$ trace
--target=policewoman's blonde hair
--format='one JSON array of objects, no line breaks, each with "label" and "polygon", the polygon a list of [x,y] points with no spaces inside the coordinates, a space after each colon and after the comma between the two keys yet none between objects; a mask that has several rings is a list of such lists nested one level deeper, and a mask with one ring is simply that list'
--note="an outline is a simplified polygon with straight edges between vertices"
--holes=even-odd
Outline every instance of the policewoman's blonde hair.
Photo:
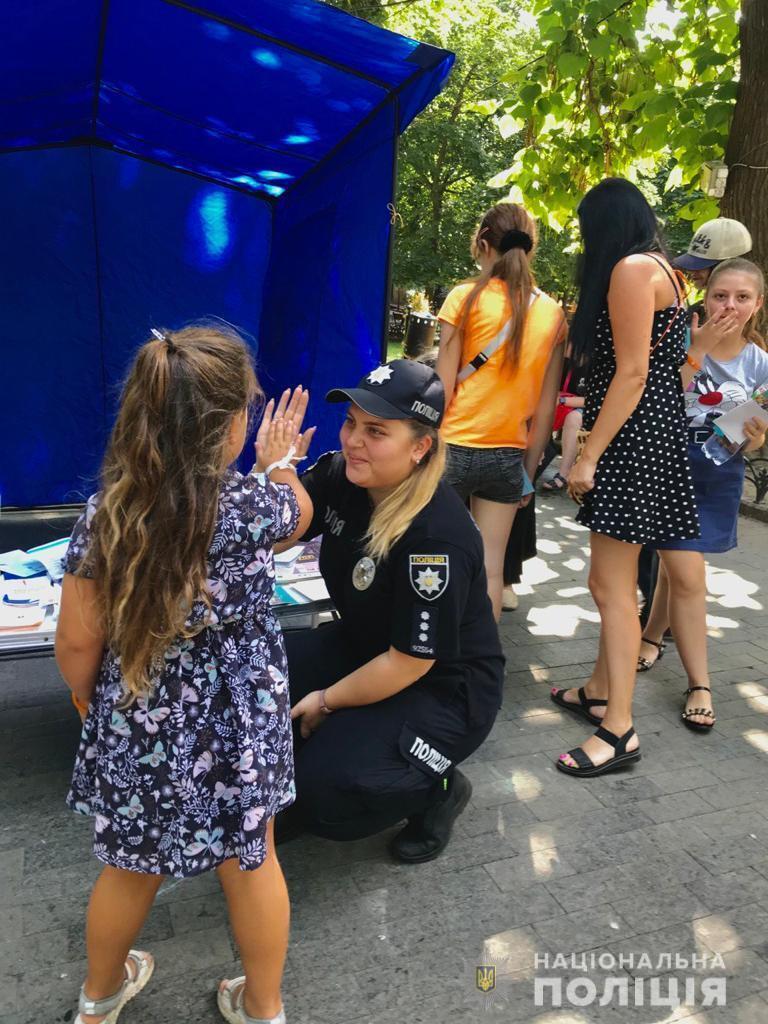
[{"label": "policewoman's blonde hair", "polygon": [[411,432],[415,442],[427,436],[433,442],[420,463],[415,465],[410,475],[389,494],[374,510],[367,535],[366,553],[377,562],[386,558],[394,545],[407,531],[418,514],[428,505],[435,493],[444,473],[446,461],[446,446],[435,427],[427,425],[413,419],[404,420]]}]

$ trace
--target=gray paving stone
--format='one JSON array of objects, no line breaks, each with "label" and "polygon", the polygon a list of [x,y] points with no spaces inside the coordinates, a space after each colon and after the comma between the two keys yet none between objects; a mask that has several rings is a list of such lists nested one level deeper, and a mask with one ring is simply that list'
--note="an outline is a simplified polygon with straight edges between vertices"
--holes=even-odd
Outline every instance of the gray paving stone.
[{"label": "gray paving stone", "polygon": [[710,880],[704,879],[699,883],[694,882],[683,887],[692,897],[705,904],[710,910],[719,912],[768,900],[768,877],[752,866],[744,869],[721,874]]},{"label": "gray paving stone", "polygon": [[724,782],[734,781],[740,779],[768,779],[768,757],[764,756],[754,755],[738,758],[734,758],[716,762],[712,768],[712,773]]},{"label": "gray paving stone", "polygon": [[687,1024],[764,1024],[768,1016],[768,998],[762,994],[758,994],[734,1001],[730,1000],[726,1007],[712,1009],[704,1012],[696,1013],[687,1019]]},{"label": "gray paving stone", "polygon": [[633,925],[625,920],[608,904],[601,904],[595,907],[590,907],[551,919],[537,922],[534,927],[536,933],[554,953],[571,954],[593,949],[608,943],[612,948],[614,943],[633,933]]},{"label": "gray paving stone", "polygon": [[735,870],[739,868],[768,863],[768,858],[765,843],[756,837],[746,835],[733,838],[710,838],[706,844],[688,846],[687,851],[693,858],[710,872],[715,875]]},{"label": "gray paving stone", "polygon": [[750,904],[715,915],[697,919],[696,924],[696,937],[716,953],[725,954],[744,947],[758,948],[768,942],[768,909]]},{"label": "gray paving stone", "polygon": [[548,849],[520,855],[496,862],[486,863],[486,869],[498,887],[503,891],[515,890],[531,882],[545,882],[551,879],[576,874],[577,870],[568,860],[555,849]]},{"label": "gray paving stone", "polygon": [[702,799],[712,807],[719,809],[731,808],[745,804],[751,804],[755,801],[756,791],[754,781],[749,778],[736,781],[724,783],[701,790],[698,794]]},{"label": "gray paving stone", "polygon": [[[587,679],[596,650],[597,626],[581,621],[573,637],[533,634],[527,611],[567,602],[591,610],[589,595],[563,596],[557,591],[584,585],[586,533],[570,528],[569,503],[546,499],[538,507],[541,538],[559,543],[561,551],[542,555],[558,576],[521,598],[520,609],[503,617],[501,633],[508,659],[504,706],[490,739],[465,765],[476,791],[444,856],[431,864],[409,868],[389,862],[385,834],[345,845],[304,837],[279,850],[292,898],[292,933],[284,989],[290,1024],[475,1024],[479,1020],[533,1024],[658,1024],[687,1019],[692,1024],[764,1024],[768,1019],[768,757],[759,747],[768,717],[768,650],[763,596],[756,594],[759,610],[710,602],[711,612],[737,624],[710,640],[719,723],[708,737],[690,734],[679,721],[684,675],[675,652],[637,684],[635,721],[645,757],[633,770],[584,782],[564,777],[554,767],[555,756],[586,739],[591,727],[549,701],[550,686],[580,685]],[[90,856],[90,824],[63,807],[79,728],[52,662],[0,664],[0,898],[4,970],[0,967],[0,1024],[70,1024],[84,966],[83,926],[88,894],[99,867]],[[147,992],[120,1016],[128,1024],[208,1024],[218,1019],[214,991],[218,978],[241,973],[217,879],[211,875],[164,883],[142,939],[158,956],[158,972]],[[705,951],[717,949],[726,958],[727,1008],[684,1008],[536,1006],[532,954]],[[741,551],[711,558],[712,563],[762,587],[768,568],[765,525],[743,523]],[[474,969],[486,959],[499,962],[497,988],[486,996],[476,988]],[[588,969],[595,984],[630,974]],[[560,971],[564,986],[581,972]]]},{"label": "gray paving stone", "polygon": [[624,898],[611,898],[611,905],[624,919],[632,923],[638,934],[650,933],[683,923],[690,922],[708,915],[709,911],[703,900],[697,897],[696,893],[701,891],[703,897],[708,896],[708,888],[696,885],[683,885],[679,889],[660,893],[642,893],[642,899],[638,899],[637,892],[627,897],[625,888]]},{"label": "gray paving stone", "polygon": [[703,793],[689,792],[685,793],[676,793],[637,802],[637,807],[657,823],[690,818],[709,811],[713,805],[706,800]]}]

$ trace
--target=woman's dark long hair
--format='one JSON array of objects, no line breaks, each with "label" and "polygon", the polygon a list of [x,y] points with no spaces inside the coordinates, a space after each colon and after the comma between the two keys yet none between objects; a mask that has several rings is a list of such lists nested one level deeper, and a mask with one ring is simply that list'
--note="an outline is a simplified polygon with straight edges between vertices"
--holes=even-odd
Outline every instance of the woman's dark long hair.
[{"label": "woman's dark long hair", "polygon": [[629,255],[647,252],[657,252],[666,256],[655,214],[639,189],[625,178],[607,178],[586,193],[578,207],[583,249],[579,273],[580,290],[578,303],[569,334],[575,364],[589,369],[595,345],[595,329],[599,315],[606,304],[612,270],[619,261]]}]

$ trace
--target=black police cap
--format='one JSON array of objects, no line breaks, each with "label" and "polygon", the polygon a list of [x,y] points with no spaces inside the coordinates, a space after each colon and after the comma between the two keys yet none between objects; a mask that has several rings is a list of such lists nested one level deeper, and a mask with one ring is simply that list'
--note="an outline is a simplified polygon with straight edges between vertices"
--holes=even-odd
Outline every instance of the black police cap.
[{"label": "black police cap", "polygon": [[422,363],[408,359],[397,359],[381,365],[369,373],[354,388],[334,388],[326,394],[326,401],[334,403],[351,401],[369,414],[385,419],[402,419],[411,418],[431,426],[440,427],[445,407],[445,396],[442,382],[434,370]]}]

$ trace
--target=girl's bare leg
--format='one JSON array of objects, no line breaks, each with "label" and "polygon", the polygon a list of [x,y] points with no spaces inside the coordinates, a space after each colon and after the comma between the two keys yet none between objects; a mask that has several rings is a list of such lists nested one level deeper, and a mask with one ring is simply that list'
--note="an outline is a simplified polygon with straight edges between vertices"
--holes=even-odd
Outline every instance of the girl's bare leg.
[{"label": "girl's bare leg", "polygon": [[267,827],[267,857],[257,870],[241,871],[236,860],[228,860],[217,869],[227,902],[230,921],[239,950],[245,973],[244,1009],[252,1017],[269,1019],[278,1015],[282,1006],[281,985],[288,944],[290,917],[290,907],[286,884],[276,853],[274,842],[274,818]]}]

